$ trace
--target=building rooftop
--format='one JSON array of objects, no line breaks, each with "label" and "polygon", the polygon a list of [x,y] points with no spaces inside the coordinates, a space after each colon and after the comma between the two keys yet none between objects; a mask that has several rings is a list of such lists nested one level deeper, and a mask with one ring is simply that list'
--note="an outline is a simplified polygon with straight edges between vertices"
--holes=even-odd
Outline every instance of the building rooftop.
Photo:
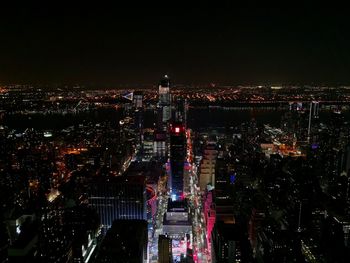
[{"label": "building rooftop", "polygon": [[186,200],[180,201],[173,201],[170,199],[169,198],[167,211],[171,211],[173,212],[178,211],[180,212],[187,211],[188,207],[187,202]]},{"label": "building rooftop", "polygon": [[92,183],[111,183],[128,184],[132,185],[137,184],[145,184],[146,179],[145,176],[141,175],[129,176],[122,175],[124,176],[95,176]]}]

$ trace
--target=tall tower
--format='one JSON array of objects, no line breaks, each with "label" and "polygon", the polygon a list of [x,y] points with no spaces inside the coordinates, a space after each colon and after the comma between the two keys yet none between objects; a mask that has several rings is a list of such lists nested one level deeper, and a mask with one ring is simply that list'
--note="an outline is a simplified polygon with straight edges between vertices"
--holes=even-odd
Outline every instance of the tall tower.
[{"label": "tall tower", "polygon": [[159,98],[156,115],[157,115],[156,128],[154,135],[155,135],[154,142],[154,148],[153,152],[155,157],[165,160],[168,154],[167,148],[168,137],[167,135],[168,125],[171,118],[171,103],[170,84],[170,80],[166,74],[161,80],[158,87]]},{"label": "tall tower", "polygon": [[185,126],[186,128],[187,122],[187,112],[188,104],[186,99],[177,99],[174,103],[174,110],[172,120],[175,122],[183,123]]},{"label": "tall tower", "polygon": [[171,103],[170,84],[170,80],[168,76],[166,75],[165,75],[159,84],[159,106],[162,110],[162,121],[163,123],[167,123],[171,118]]},{"label": "tall tower", "polygon": [[308,125],[308,135],[307,139],[309,143],[310,142],[311,136],[311,128],[312,118],[316,118],[316,120],[319,116],[319,102],[315,101],[311,101],[313,102],[310,102],[309,116]]},{"label": "tall tower", "polygon": [[139,150],[142,146],[143,142],[143,93],[140,91],[135,91],[133,94],[133,99],[134,113],[133,118],[134,116],[134,129],[136,137],[136,146]]},{"label": "tall tower", "polygon": [[133,101],[134,107],[135,109],[139,109],[143,108],[143,95],[142,91],[135,91],[133,94]]},{"label": "tall tower", "polygon": [[170,160],[171,176],[170,180],[171,190],[171,198],[174,200],[178,200],[182,199],[183,195],[184,179],[184,166],[186,155],[186,132],[183,123],[176,123],[176,122],[171,125],[170,130]]}]

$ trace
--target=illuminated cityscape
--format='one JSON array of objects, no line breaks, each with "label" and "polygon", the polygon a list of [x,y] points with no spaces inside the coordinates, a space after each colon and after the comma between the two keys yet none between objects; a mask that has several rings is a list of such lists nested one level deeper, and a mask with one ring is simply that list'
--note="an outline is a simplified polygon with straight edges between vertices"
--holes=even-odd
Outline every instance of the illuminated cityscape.
[{"label": "illuminated cityscape", "polygon": [[[348,36],[349,22],[345,23],[341,11],[331,19],[327,10],[283,11],[277,8],[237,8],[226,1],[219,5],[179,8],[185,13],[180,15],[176,6],[112,8],[93,6],[55,8],[31,6],[9,8],[0,19],[7,28],[1,31],[4,37],[0,50],[0,112],[0,263],[24,262],[73,263],[113,262],[122,263],[280,263],[284,262],[321,263],[350,263],[350,92],[349,63]],[[338,37],[319,41],[335,31]],[[294,14],[304,15],[297,22]],[[8,20],[9,13],[17,19]]]}]

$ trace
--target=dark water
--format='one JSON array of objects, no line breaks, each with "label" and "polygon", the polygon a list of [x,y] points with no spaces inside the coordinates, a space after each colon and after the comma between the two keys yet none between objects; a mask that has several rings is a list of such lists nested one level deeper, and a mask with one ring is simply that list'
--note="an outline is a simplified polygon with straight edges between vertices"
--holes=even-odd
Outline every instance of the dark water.
[{"label": "dark water", "polygon": [[[191,108],[188,113],[187,123],[189,127],[195,130],[206,128],[227,127],[239,125],[240,123],[255,119],[258,124],[270,124],[273,126],[280,126],[281,117],[285,114],[286,110],[260,109],[241,109],[233,110],[213,109]],[[40,114],[32,115],[8,115],[3,118],[2,123],[3,124],[12,128],[21,130],[29,127],[39,129],[61,129],[73,125],[85,122],[98,122],[109,121],[117,125],[122,115],[122,111],[111,108],[100,109],[84,113],[76,114],[71,114],[61,115],[57,114],[45,115]],[[144,116],[144,128],[153,128],[156,120],[156,114],[152,111],[145,111]],[[330,118],[330,112],[320,112],[320,120],[327,122]],[[345,120],[350,120],[350,111],[343,112]]]},{"label": "dark water", "polygon": [[282,110],[272,110],[250,109],[229,110],[217,109],[190,109],[188,113],[188,126],[193,129],[207,128],[214,127],[225,127],[236,126],[244,122],[249,121],[253,119],[257,121],[257,123],[261,123],[275,125],[279,125],[281,120],[281,116],[286,112]]},{"label": "dark water", "polygon": [[44,129],[62,129],[74,125],[86,122],[97,122],[110,121],[116,125],[117,125],[123,113],[114,109],[100,109],[82,113],[74,114],[64,114],[66,115],[58,114],[33,114],[27,115],[23,114],[7,115],[3,118],[2,123],[3,124],[11,128],[22,130],[27,128]]}]

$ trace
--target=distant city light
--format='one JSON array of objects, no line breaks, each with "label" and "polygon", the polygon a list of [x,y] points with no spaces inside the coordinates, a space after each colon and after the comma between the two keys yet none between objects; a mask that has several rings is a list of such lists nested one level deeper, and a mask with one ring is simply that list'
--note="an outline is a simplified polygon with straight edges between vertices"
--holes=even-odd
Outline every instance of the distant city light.
[{"label": "distant city light", "polygon": [[311,148],[314,150],[319,148],[319,144],[312,144]]},{"label": "distant city light", "polygon": [[44,132],[44,137],[47,138],[52,137],[52,133],[50,132]]},{"label": "distant city light", "polygon": [[236,180],[236,173],[235,173],[231,175],[230,176],[230,184],[234,184]]}]

